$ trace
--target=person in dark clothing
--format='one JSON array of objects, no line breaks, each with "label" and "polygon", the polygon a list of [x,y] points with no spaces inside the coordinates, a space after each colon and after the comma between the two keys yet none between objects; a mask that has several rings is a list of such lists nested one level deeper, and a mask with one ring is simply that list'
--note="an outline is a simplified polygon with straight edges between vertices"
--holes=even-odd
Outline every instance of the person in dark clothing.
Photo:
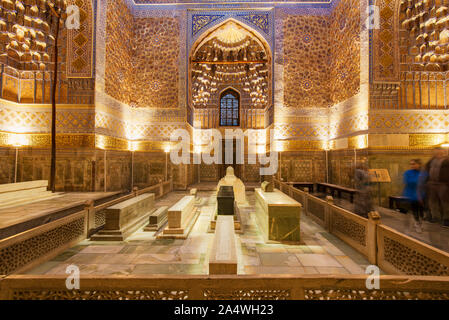
[{"label": "person in dark clothing", "polygon": [[354,209],[355,213],[359,215],[364,217],[368,217],[369,212],[373,211],[373,207],[371,195],[371,186],[370,188],[371,181],[368,169],[365,165],[359,165],[356,170],[354,175],[355,185],[357,191],[354,197]]},{"label": "person in dark clothing", "polygon": [[418,188],[420,180],[421,172],[421,164],[422,164],[420,159],[415,159],[410,161],[410,170],[406,171],[403,176],[404,186],[403,196],[407,199],[407,203],[408,211],[413,213],[414,221],[414,228],[416,232],[421,233],[422,231],[422,227],[421,223],[423,216],[423,208],[421,200],[421,196]]},{"label": "person in dark clothing", "polygon": [[442,222],[444,226],[449,227],[449,159],[446,154],[447,154],[446,150],[440,147],[434,149],[434,157],[426,164],[425,169],[428,175],[428,178],[426,183],[426,187],[428,194],[428,201],[432,219],[432,222]]}]

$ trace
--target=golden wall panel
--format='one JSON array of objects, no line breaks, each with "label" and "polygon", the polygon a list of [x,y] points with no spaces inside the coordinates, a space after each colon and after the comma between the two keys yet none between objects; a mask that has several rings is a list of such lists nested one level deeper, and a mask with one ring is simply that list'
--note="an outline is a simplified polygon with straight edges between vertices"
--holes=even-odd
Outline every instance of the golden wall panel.
[{"label": "golden wall panel", "polygon": [[339,4],[337,5],[332,14],[329,30],[329,39],[330,51],[329,80],[330,98],[333,104],[337,104],[354,96],[360,91],[360,74],[361,70],[360,63],[360,34],[361,30],[360,25],[360,0],[340,0]]},{"label": "golden wall panel", "polygon": [[379,8],[380,20],[380,29],[376,30],[373,30],[373,50],[374,62],[373,66],[374,79],[377,81],[395,81],[399,80],[398,28],[399,23],[398,19],[399,5],[399,0],[376,0],[375,5]]},{"label": "golden wall panel", "polygon": [[[19,146],[22,147],[47,148],[51,147],[51,134],[16,134],[12,133],[0,132],[0,146],[5,147],[9,147],[13,146],[14,141],[20,141],[23,145]],[[95,136],[92,134],[56,134],[56,142],[57,148],[69,149],[84,148],[95,148]]]},{"label": "golden wall panel", "polygon": [[19,82],[17,78],[9,76],[5,74],[3,76],[3,93],[2,97],[7,100],[12,100],[10,101],[18,102],[18,100]]},{"label": "golden wall panel", "polygon": [[94,24],[93,17],[93,13],[92,0],[68,0],[68,5],[77,5],[80,11],[80,28],[78,29],[67,30],[67,58],[66,69],[67,77],[72,78],[88,78],[92,77],[93,63],[93,40],[94,36],[93,29]]}]

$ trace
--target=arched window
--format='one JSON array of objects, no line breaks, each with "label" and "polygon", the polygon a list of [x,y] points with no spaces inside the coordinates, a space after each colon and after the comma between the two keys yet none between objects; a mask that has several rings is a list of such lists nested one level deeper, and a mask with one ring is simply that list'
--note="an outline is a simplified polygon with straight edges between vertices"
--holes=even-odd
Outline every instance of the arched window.
[{"label": "arched window", "polygon": [[240,126],[239,119],[239,94],[235,90],[229,89],[221,93],[220,104],[220,126]]}]

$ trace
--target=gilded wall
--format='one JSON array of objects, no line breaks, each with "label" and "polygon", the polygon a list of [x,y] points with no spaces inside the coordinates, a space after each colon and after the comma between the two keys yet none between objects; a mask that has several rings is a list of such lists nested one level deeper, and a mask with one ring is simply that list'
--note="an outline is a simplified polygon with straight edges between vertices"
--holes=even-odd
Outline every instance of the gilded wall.
[{"label": "gilded wall", "polygon": [[309,181],[318,182],[326,182],[326,169],[325,156],[324,152],[317,151],[311,152],[302,152],[294,152],[282,153],[280,163],[280,176],[284,181],[303,182]]},{"label": "gilded wall", "polygon": [[287,15],[283,21],[284,69],[284,106],[295,108],[326,107],[331,106],[331,101],[329,93],[329,71],[330,45],[328,37],[329,29],[329,20],[327,16],[304,15]]},{"label": "gilded wall", "polygon": [[373,45],[373,55],[374,59],[373,70],[373,76],[376,81],[395,81],[399,80],[399,66],[398,43],[398,36],[397,31],[399,26],[398,15],[398,8],[399,0],[378,0],[374,4],[378,6],[379,14],[379,29],[373,31],[373,36],[374,40]]},{"label": "gilded wall", "polygon": [[138,18],[134,20],[133,36],[134,48],[132,59],[132,71],[133,79],[132,104],[137,107],[160,108],[178,108],[178,97],[179,75],[178,67],[179,63],[179,22],[177,18],[165,17],[159,18]]},{"label": "gilded wall", "polygon": [[360,0],[341,0],[332,13],[330,21],[329,33],[330,55],[329,78],[330,99],[333,104],[337,104],[359,93],[360,89]]},{"label": "gilded wall", "polygon": [[132,92],[135,88],[133,81],[134,68],[133,67],[133,44],[131,39],[133,39],[133,17],[125,2],[120,0],[108,0],[107,5],[106,45],[105,71],[106,69],[105,80],[105,92],[109,95],[117,100],[126,104],[130,104]]}]

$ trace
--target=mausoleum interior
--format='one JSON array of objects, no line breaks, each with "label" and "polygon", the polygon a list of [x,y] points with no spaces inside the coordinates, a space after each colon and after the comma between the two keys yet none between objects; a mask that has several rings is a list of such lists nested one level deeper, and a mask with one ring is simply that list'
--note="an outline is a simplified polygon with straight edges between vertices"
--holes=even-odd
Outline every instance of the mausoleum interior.
[{"label": "mausoleum interior", "polygon": [[[0,300],[55,299],[292,299],[297,300],[360,299],[449,299],[449,0],[229,0],[0,0]],[[65,280],[75,269],[81,280],[79,288],[72,289]],[[367,284],[373,276],[380,286]]]}]

